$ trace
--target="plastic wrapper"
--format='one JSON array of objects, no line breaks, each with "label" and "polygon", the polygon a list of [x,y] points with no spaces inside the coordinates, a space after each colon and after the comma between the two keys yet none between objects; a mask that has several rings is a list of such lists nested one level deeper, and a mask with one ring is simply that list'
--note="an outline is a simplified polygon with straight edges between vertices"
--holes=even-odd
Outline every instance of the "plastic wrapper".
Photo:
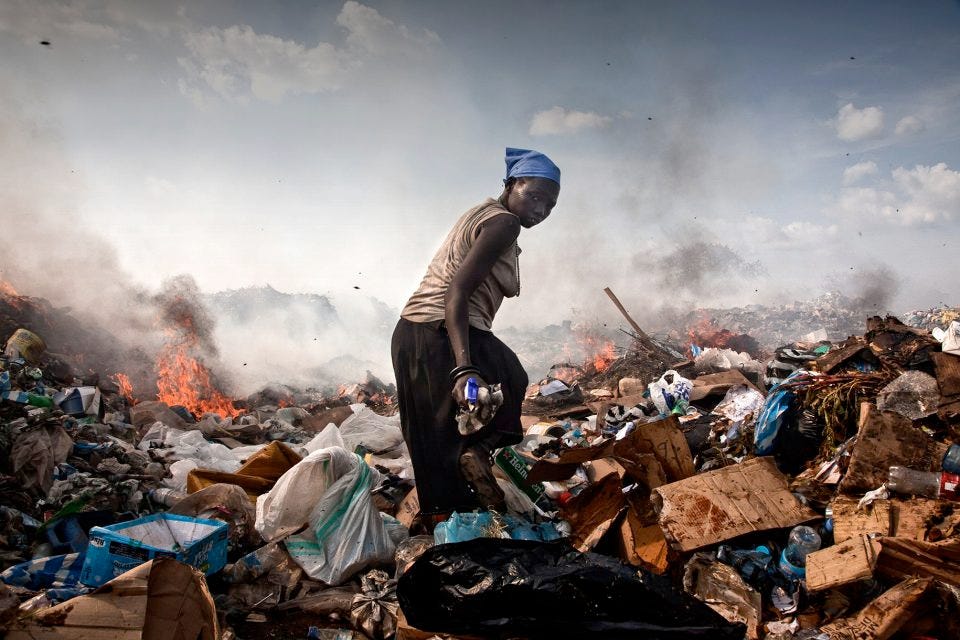
[{"label": "plastic wrapper", "polygon": [[735,385],[729,389],[722,400],[713,410],[714,414],[722,415],[733,422],[742,422],[750,416],[758,416],[764,404],[765,399],[762,393],[747,385]]},{"label": "plastic wrapper", "polygon": [[421,536],[414,536],[409,538],[398,545],[395,556],[396,569],[396,573],[395,577],[398,578],[428,549],[435,546],[434,537],[429,535],[423,535]]},{"label": "plastic wrapper", "polygon": [[888,384],[878,393],[877,402],[877,408],[883,411],[893,411],[911,420],[918,420],[936,413],[940,402],[940,392],[937,380],[933,377],[920,371],[910,370],[902,374]]},{"label": "plastic wrapper", "polygon": [[416,628],[432,632],[538,638],[585,637],[666,639],[699,638],[740,640],[744,635],[744,625],[730,623],[704,604],[673,587],[669,580],[629,567],[609,557],[576,551],[564,542],[547,543],[509,540],[476,539],[462,544],[437,546],[426,551],[399,580],[398,598],[408,622]]},{"label": "plastic wrapper", "polygon": [[355,404],[350,407],[355,413],[342,422],[339,428],[340,434],[347,450],[352,451],[356,450],[357,446],[362,446],[368,451],[382,455],[393,452],[399,457],[405,450],[405,445],[400,428],[399,415],[391,417],[381,416],[362,404]]},{"label": "plastic wrapper", "polygon": [[438,524],[434,530],[434,539],[436,544],[444,544],[462,542],[482,537],[522,540],[548,541],[555,540],[561,537],[555,526],[549,522],[534,524],[520,517],[488,512],[459,513],[455,512],[445,521]]},{"label": "plastic wrapper", "polygon": [[756,455],[761,456],[771,455],[776,451],[778,437],[785,420],[797,419],[796,394],[783,386],[800,375],[806,374],[806,370],[800,369],[793,373],[782,383],[772,388],[757,419],[754,434],[754,451]]},{"label": "plastic wrapper", "polygon": [[367,636],[376,640],[382,640],[395,634],[397,625],[398,603],[396,593],[396,580],[390,578],[388,574],[381,570],[374,570],[363,576],[361,580],[361,593],[356,595],[351,604],[351,621],[354,627],[363,631]]}]

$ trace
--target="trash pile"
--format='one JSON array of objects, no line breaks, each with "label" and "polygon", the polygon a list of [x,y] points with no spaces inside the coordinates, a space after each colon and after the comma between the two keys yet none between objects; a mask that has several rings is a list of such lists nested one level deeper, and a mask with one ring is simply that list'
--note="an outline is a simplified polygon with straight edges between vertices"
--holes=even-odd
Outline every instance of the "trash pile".
[{"label": "trash pile", "polygon": [[[372,377],[326,400],[279,386],[227,404],[219,414],[155,400],[136,401],[124,384],[73,379],[50,363],[40,327],[20,326],[1,336],[0,390],[0,621],[8,638],[68,637],[297,638],[407,639],[504,637],[795,638],[888,638],[908,630],[915,637],[960,637],[960,508],[956,513],[960,443],[960,323],[937,327],[936,333],[873,316],[865,334],[835,343],[824,340],[786,344],[761,361],[746,351],[705,345],[664,345],[634,327],[635,346],[619,358],[606,347],[582,364],[559,364],[528,390],[523,441],[493,453],[494,471],[506,496],[506,512],[455,513],[437,524],[419,517],[416,486],[390,387]],[[610,383],[600,374],[642,355],[643,367]]]}]

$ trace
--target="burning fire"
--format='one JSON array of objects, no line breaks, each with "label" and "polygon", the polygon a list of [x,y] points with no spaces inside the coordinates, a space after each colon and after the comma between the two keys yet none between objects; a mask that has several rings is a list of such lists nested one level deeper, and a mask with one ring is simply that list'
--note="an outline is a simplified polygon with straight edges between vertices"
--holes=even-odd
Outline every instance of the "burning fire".
[{"label": "burning fire", "polygon": [[132,384],[128,376],[122,373],[118,373],[113,376],[114,381],[118,385],[120,394],[131,404],[135,404],[135,400],[133,397],[133,389]]},{"label": "burning fire", "polygon": [[694,325],[689,328],[687,333],[691,343],[703,347],[713,347],[724,348],[728,346],[731,339],[735,337],[734,333],[726,329],[719,328],[714,320],[702,316]]},{"label": "burning fire", "polygon": [[5,280],[0,279],[0,294],[5,296],[18,297],[20,295],[10,283]]},{"label": "burning fire", "polygon": [[158,382],[158,400],[170,405],[180,405],[196,416],[209,412],[216,413],[224,417],[234,417],[241,414],[241,410],[235,408],[231,399],[218,390],[211,379],[210,370],[191,355],[197,345],[195,336],[187,335],[182,337],[177,341],[168,343],[160,355],[157,364]]},{"label": "burning fire", "polygon": [[578,340],[583,350],[587,355],[584,366],[587,367],[591,366],[598,373],[604,372],[617,357],[615,345],[612,341],[604,337],[598,336],[586,331],[580,331],[578,334]]}]

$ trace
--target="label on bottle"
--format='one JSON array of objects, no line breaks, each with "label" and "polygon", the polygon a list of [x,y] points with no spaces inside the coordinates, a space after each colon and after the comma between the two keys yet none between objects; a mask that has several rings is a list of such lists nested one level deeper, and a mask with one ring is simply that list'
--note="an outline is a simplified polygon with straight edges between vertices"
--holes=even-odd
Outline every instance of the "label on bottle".
[{"label": "label on bottle", "polygon": [[958,485],[960,485],[960,474],[955,474],[946,472],[942,472],[940,479],[940,498],[950,500],[960,500],[960,494],[958,494]]}]

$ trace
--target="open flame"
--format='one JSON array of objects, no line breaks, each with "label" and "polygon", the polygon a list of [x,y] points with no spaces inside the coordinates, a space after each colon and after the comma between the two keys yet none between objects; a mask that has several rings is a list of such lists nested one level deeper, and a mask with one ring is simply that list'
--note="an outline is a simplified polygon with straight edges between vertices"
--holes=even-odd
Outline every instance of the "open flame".
[{"label": "open flame", "polygon": [[0,279],[0,294],[5,295],[3,296],[19,297],[20,295],[12,285],[8,282],[6,280]]},{"label": "open flame", "polygon": [[172,406],[181,405],[196,417],[211,411],[225,417],[234,417],[241,414],[242,410],[235,408],[231,399],[220,391],[212,381],[210,371],[206,366],[191,355],[197,347],[197,337],[190,335],[181,335],[178,340],[168,342],[159,356],[157,364],[158,382],[158,400]]},{"label": "open flame", "polygon": [[688,329],[687,334],[691,343],[703,348],[711,347],[724,348],[728,347],[735,334],[729,330],[718,327],[715,320],[705,317],[701,317],[697,322]]},{"label": "open flame", "polygon": [[596,335],[586,331],[577,332],[578,341],[586,356],[584,363],[584,367],[592,367],[595,372],[601,373],[607,370],[612,362],[617,359],[616,347],[613,341],[601,336]]},{"label": "open flame", "polygon": [[130,379],[126,374],[120,373],[116,373],[112,378],[119,388],[119,393],[131,404],[135,404],[136,401],[133,396],[133,388]]}]

